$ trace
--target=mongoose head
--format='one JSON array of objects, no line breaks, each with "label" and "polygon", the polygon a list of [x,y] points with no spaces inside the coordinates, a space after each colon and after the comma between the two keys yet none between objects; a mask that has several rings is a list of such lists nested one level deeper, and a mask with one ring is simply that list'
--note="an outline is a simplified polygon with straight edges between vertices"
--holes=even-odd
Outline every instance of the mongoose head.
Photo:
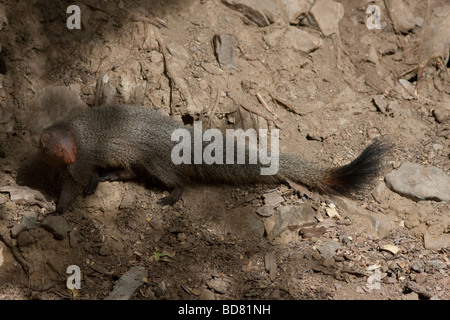
[{"label": "mongoose head", "polygon": [[48,160],[61,164],[69,165],[74,164],[77,158],[77,146],[75,130],[65,123],[60,123],[51,126],[42,132],[40,140],[40,147],[41,151]]}]

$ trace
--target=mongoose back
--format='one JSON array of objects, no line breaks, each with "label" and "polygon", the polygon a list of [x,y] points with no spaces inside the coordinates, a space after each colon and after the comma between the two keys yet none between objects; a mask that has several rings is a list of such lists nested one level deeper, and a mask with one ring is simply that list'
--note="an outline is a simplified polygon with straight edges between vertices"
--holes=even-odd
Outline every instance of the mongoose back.
[{"label": "mongoose back", "polygon": [[380,140],[373,142],[352,162],[344,166],[333,168],[325,168],[314,163],[297,154],[279,154],[279,172],[273,175],[260,175],[261,164],[208,164],[174,164],[171,158],[172,149],[177,143],[171,140],[172,131],[182,128],[192,131],[156,110],[132,106],[105,106],[93,108],[76,116],[72,121],[56,123],[43,131],[40,141],[41,152],[47,159],[63,168],[64,175],[61,193],[56,209],[57,213],[63,213],[75,197],[82,193],[86,195],[94,192],[99,181],[126,179],[143,174],[162,183],[171,191],[168,196],[160,199],[159,204],[172,205],[178,201],[185,187],[194,184],[211,184],[215,183],[236,185],[281,183],[290,180],[307,186],[325,193],[346,195],[368,183],[372,177],[378,173],[381,167],[382,157],[389,148]]}]

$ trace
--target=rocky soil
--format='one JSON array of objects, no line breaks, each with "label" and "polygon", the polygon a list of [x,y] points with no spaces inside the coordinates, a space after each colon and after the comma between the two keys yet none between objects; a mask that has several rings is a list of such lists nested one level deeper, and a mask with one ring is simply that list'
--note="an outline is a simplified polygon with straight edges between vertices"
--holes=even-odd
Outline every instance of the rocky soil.
[{"label": "rocky soil", "polygon": [[[344,299],[409,300],[450,298],[450,75],[450,4],[444,0],[333,1],[329,0],[172,0],[168,1],[94,0],[74,1],[24,0],[2,0],[0,8],[0,299],[296,299]],[[394,144],[385,169],[370,187],[347,198],[332,197],[292,185],[252,186],[203,186],[189,189],[174,207],[161,207],[155,202],[168,191],[142,182],[102,182],[93,196],[79,197],[68,212],[61,216],[50,216],[59,193],[58,174],[37,156],[39,134],[45,126],[95,106],[114,103],[139,105],[160,110],[187,126],[200,119],[206,128],[279,128],[281,152],[299,153],[325,166],[343,165],[354,159],[369,142],[379,137],[388,139]],[[80,29],[69,29],[67,8],[74,3],[80,8]],[[78,266],[81,274],[80,289],[67,284],[69,266]]]}]

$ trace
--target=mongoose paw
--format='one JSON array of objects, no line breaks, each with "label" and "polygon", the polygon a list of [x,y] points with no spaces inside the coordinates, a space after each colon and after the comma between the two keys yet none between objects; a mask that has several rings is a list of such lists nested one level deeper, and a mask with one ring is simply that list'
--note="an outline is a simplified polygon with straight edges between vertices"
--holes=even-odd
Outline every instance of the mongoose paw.
[{"label": "mongoose paw", "polygon": [[162,206],[168,205],[173,206],[181,197],[183,190],[183,188],[174,188],[168,196],[163,197],[157,201],[158,204]]}]

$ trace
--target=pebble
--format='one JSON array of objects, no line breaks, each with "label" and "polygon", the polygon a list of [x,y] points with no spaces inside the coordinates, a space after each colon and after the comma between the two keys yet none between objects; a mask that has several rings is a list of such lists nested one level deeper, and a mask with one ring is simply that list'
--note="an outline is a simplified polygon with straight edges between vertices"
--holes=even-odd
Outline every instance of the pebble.
[{"label": "pebble", "polygon": [[233,35],[215,35],[213,39],[214,47],[216,56],[220,66],[223,69],[235,69],[235,51]]},{"label": "pebble", "polygon": [[450,235],[449,233],[445,233],[441,234],[440,233],[434,234],[430,234],[429,232],[425,232],[427,233],[424,233],[424,245],[426,249],[431,250],[437,251],[450,246]]},{"label": "pebble", "polygon": [[434,117],[437,122],[442,123],[450,119],[450,102],[445,102],[443,103],[439,103],[436,107],[433,112]]},{"label": "pebble", "polygon": [[24,231],[20,233],[17,238],[17,243],[19,247],[25,247],[35,243],[35,239],[31,234],[29,231]]},{"label": "pebble", "polygon": [[411,269],[419,273],[423,272],[423,263],[421,261],[415,260],[413,260],[411,265]]},{"label": "pebble", "polygon": [[284,202],[285,201],[283,197],[275,191],[272,192],[264,194],[264,204],[267,206],[275,207]]},{"label": "pebble", "polygon": [[267,253],[265,256],[265,267],[268,272],[269,272],[269,276],[272,281],[275,280],[277,273],[277,264],[275,255],[272,253]]},{"label": "pebble", "polygon": [[132,295],[139,286],[142,285],[143,281],[147,276],[147,272],[145,268],[141,266],[136,266],[130,268],[127,272],[122,275],[116,283],[113,290],[104,300],[126,300],[130,299]]},{"label": "pebble", "polygon": [[227,292],[229,284],[222,278],[216,278],[209,280],[207,283],[208,287],[219,293],[224,294]]},{"label": "pebble", "polygon": [[386,185],[393,191],[413,199],[416,200],[427,200],[446,201],[450,200],[450,176],[445,173],[442,169],[432,166],[426,167],[410,162],[404,162],[398,169],[391,172],[385,177]]},{"label": "pebble", "polygon": [[215,300],[215,294],[211,291],[207,289],[202,289],[202,290],[199,296],[199,300]]},{"label": "pebble", "polygon": [[54,238],[60,240],[66,239],[67,235],[67,234],[70,230],[70,228],[67,222],[63,217],[59,216],[47,216],[42,222],[42,227],[46,230],[53,234]]},{"label": "pebble", "polygon": [[14,239],[16,239],[20,233],[27,229],[27,228],[28,227],[23,224],[17,224],[13,226],[10,231],[11,231],[11,237]]},{"label": "pebble", "polygon": [[332,240],[327,240],[326,242],[317,248],[323,258],[328,259],[334,257],[334,254],[335,256],[337,250],[341,248],[340,244]]},{"label": "pebble", "polygon": [[280,207],[276,210],[274,215],[275,223],[273,227],[271,236],[276,237],[286,230],[296,230],[300,229],[303,225],[316,222],[314,209],[307,205],[298,205],[300,206],[286,207]]},{"label": "pebble", "polygon": [[440,270],[444,268],[445,267],[445,263],[439,260],[430,260],[426,262],[428,266],[429,266],[437,270]]},{"label": "pebble", "polygon": [[387,110],[387,103],[385,100],[384,95],[376,95],[373,97],[373,101],[375,105],[377,108],[381,113],[386,114]]},{"label": "pebble", "polygon": [[311,14],[316,21],[323,34],[326,36],[332,35],[338,31],[338,25],[340,21],[344,15],[344,8],[342,4],[331,0],[317,0],[314,4],[310,11]]},{"label": "pebble", "polygon": [[407,33],[414,28],[416,24],[416,20],[414,15],[408,5],[402,0],[391,0],[390,3],[390,12],[393,20],[394,20],[399,31],[403,33]]}]

